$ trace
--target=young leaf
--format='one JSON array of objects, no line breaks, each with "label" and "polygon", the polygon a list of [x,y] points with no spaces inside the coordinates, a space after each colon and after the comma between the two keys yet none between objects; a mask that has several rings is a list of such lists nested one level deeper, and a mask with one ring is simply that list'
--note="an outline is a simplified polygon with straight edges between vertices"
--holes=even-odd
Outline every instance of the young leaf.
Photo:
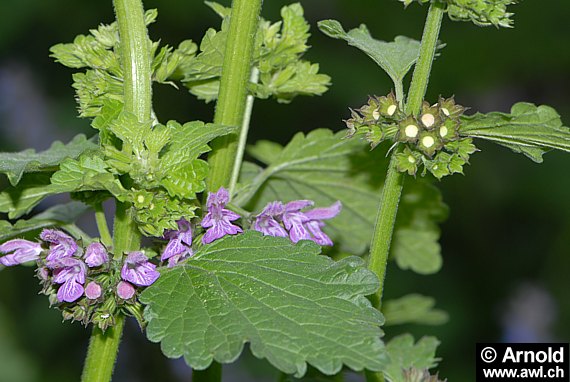
[{"label": "young leaf", "polygon": [[438,361],[435,354],[439,341],[434,337],[423,337],[414,345],[414,338],[409,334],[404,334],[392,339],[386,346],[389,356],[390,362],[384,370],[384,374],[389,382],[406,382],[404,370],[412,368],[421,369],[427,369],[435,367]]},{"label": "young leaf", "polygon": [[392,246],[391,255],[401,269],[410,269],[421,274],[433,274],[441,269],[442,261],[438,240],[440,235],[438,224],[446,219],[448,212],[447,206],[443,203],[441,195],[438,189],[429,183],[422,181],[408,182],[401,198],[400,207],[396,221]]},{"label": "young leaf", "polygon": [[208,172],[207,163],[197,158],[202,154],[210,151],[209,142],[217,137],[235,132],[236,128],[222,125],[208,124],[198,121],[191,122],[181,125],[171,120],[167,125],[171,132],[172,140],[167,150],[161,157],[158,171],[163,177],[161,183],[171,196],[176,196],[189,199],[195,198],[195,194],[201,192],[205,189],[204,181]]},{"label": "young leaf", "polygon": [[412,294],[393,300],[388,300],[383,303],[382,310],[386,320],[385,325],[394,325],[414,323],[414,324],[435,325],[440,325],[446,323],[448,319],[447,313],[441,310],[434,308],[435,302],[434,298],[416,294]]},{"label": "young leaf", "polygon": [[570,129],[562,124],[559,114],[551,107],[545,105],[537,106],[533,104],[520,102],[512,106],[510,114],[498,112],[493,112],[486,114],[477,113],[471,116],[465,116],[461,118],[460,135],[489,140],[509,148],[515,152],[523,154],[532,160],[539,163],[543,161],[542,155],[551,149],[555,149],[570,152]]},{"label": "young leaf", "polygon": [[338,21],[334,20],[323,20],[318,23],[319,29],[328,36],[332,38],[345,40],[348,44],[361,50],[376,62],[391,78],[396,88],[400,88],[404,77],[415,63],[418,57],[419,53],[420,42],[404,36],[397,36],[393,42],[387,42],[374,39],[365,25],[363,24],[359,27],[346,32]]},{"label": "young leaf", "polygon": [[[258,43],[254,52],[253,65],[259,72],[259,82],[250,86],[252,93],[259,98],[275,98],[280,102],[290,102],[296,95],[319,95],[325,92],[330,84],[330,76],[318,73],[319,66],[300,59],[302,55],[308,48],[307,41],[309,35],[309,25],[304,18],[304,11],[300,4],[296,3],[281,8],[282,21],[273,24],[261,19],[256,39]],[[210,28],[206,33],[200,45],[200,53],[186,66],[180,66],[180,72],[184,74],[182,81],[192,94],[208,102],[216,99],[217,97],[231,10],[216,3],[206,2],[218,15],[224,18],[220,32]]]},{"label": "young leaf", "polygon": [[90,191],[107,190],[119,200],[123,200],[126,196],[126,191],[118,179],[113,174],[109,172],[105,163],[100,157],[83,155],[77,160],[69,159],[65,160],[60,166],[60,170],[53,174],[49,188],[62,192]]},{"label": "young leaf", "polygon": [[34,150],[30,149],[15,153],[0,153],[0,172],[6,174],[11,184],[15,187],[21,179],[24,173],[48,171],[52,172],[56,170],[63,159],[70,158],[75,159],[85,152],[97,150],[100,147],[95,143],[93,139],[87,139],[84,135],[80,134],[75,137],[68,144],[64,144],[58,141],[53,143],[51,147],[44,151],[37,153]]},{"label": "young leaf", "polygon": [[0,242],[19,236],[31,231],[34,231],[48,227],[53,226],[68,224],[75,222],[77,218],[89,210],[89,207],[82,203],[78,202],[70,202],[70,203],[54,206],[28,220],[19,220],[13,225],[6,221],[0,221],[3,226],[0,235]]},{"label": "young leaf", "polygon": [[199,370],[208,367],[213,360],[223,363],[233,362],[243,350],[245,342],[249,342],[252,353],[259,358],[265,358],[281,371],[301,376],[305,373],[308,363],[327,375],[339,372],[343,364],[355,370],[382,370],[386,362],[384,347],[380,339],[382,318],[364,296],[373,293],[379,285],[374,274],[367,270],[360,259],[351,257],[335,263],[328,257],[319,255],[320,247],[311,242],[304,241],[294,245],[288,239],[263,236],[259,232],[249,231],[242,235],[226,237],[199,249],[193,257],[181,266],[163,270],[160,279],[142,293],[141,301],[146,304],[145,317],[148,321],[147,336],[153,342],[161,342],[162,350],[167,357],[183,357],[191,367]]}]

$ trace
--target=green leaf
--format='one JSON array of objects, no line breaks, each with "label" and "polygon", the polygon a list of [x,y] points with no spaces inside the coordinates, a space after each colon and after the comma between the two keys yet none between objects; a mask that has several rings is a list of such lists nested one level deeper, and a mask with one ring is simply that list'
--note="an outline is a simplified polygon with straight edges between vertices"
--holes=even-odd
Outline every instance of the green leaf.
[{"label": "green leaf", "polygon": [[323,20],[318,23],[319,29],[328,36],[332,38],[345,40],[348,44],[361,50],[376,62],[390,77],[397,88],[401,86],[402,80],[417,60],[419,53],[420,42],[404,36],[397,36],[393,42],[387,42],[374,39],[365,25],[363,24],[358,28],[346,32],[338,21],[334,20]]},{"label": "green leaf", "polygon": [[520,102],[512,106],[510,114],[498,112],[493,112],[486,114],[477,113],[471,116],[465,116],[461,117],[460,135],[489,140],[509,148],[515,152],[523,154],[532,160],[539,163],[543,161],[542,155],[551,149],[555,149],[570,152],[570,129],[562,124],[559,114],[551,107],[545,105],[537,106],[533,104]]},{"label": "green leaf", "polygon": [[344,364],[355,370],[383,370],[386,360],[379,327],[383,319],[364,296],[373,293],[378,287],[378,281],[374,274],[367,270],[360,259],[353,257],[334,262],[328,257],[319,255],[320,247],[307,241],[294,245],[288,239],[263,236],[257,232],[249,231],[242,235],[229,236],[200,248],[194,256],[181,266],[162,270],[160,279],[142,293],[141,300],[146,305],[145,317],[148,321],[147,336],[153,342],[160,341],[163,354],[173,358],[183,356],[191,367],[200,370],[209,366],[213,360],[223,363],[233,362],[242,351],[245,343],[249,342],[252,353],[259,358],[265,358],[281,371],[301,376],[305,373],[308,363],[326,374],[335,374]]},{"label": "green leaf", "polygon": [[55,171],[63,159],[69,158],[76,158],[85,152],[97,150],[100,147],[95,143],[93,139],[87,139],[84,135],[80,134],[75,137],[68,144],[64,144],[58,141],[53,143],[49,149],[38,153],[31,149],[15,153],[0,153],[0,172],[6,174],[11,184],[15,187],[21,179],[23,174],[30,172]]},{"label": "green leaf", "polygon": [[337,217],[328,221],[325,230],[345,251],[355,254],[363,253],[369,244],[380,194],[380,187],[387,161],[383,153],[369,151],[365,144],[359,140],[343,139],[345,132],[334,134],[329,130],[319,129],[311,132],[306,136],[302,133],[296,134],[286,147],[281,149],[275,144],[262,141],[255,145],[249,153],[262,162],[268,159],[265,147],[274,148],[269,166],[265,170],[258,169],[258,173],[242,174],[242,194],[235,197],[234,202],[248,207],[251,211],[260,212],[267,203],[278,200],[285,202],[302,199],[313,200],[318,208],[328,206],[339,200],[343,203],[342,211]]},{"label": "green leaf", "polygon": [[434,309],[435,303],[434,298],[417,294],[410,294],[398,299],[388,300],[383,303],[382,311],[385,317],[386,321],[385,325],[396,325],[414,323],[414,324],[439,325],[446,323],[448,319],[447,313],[438,309]]},{"label": "green leaf", "polygon": [[423,337],[414,345],[414,338],[409,334],[405,334],[393,338],[386,346],[389,356],[390,361],[388,365],[384,370],[384,374],[389,382],[406,382],[405,376],[403,371],[410,368],[423,369],[427,369],[435,367],[438,361],[435,357],[435,353],[439,342],[435,337]]},{"label": "green leaf", "polygon": [[79,202],[70,202],[70,203],[54,206],[28,220],[18,220],[13,226],[10,222],[4,221],[0,221],[2,225],[2,229],[0,233],[0,243],[14,237],[20,236],[28,232],[37,230],[52,226],[59,226],[75,222],[80,216],[89,210],[89,207]]},{"label": "green leaf", "polygon": [[442,262],[438,240],[440,235],[440,231],[437,223],[444,221],[448,213],[448,208],[443,202],[439,190],[434,186],[424,181],[419,180],[412,182],[407,182],[401,200],[395,227],[391,251],[391,255],[401,269],[410,269],[421,274],[431,274],[437,272],[441,268]]},{"label": "green leaf", "polygon": [[65,160],[60,166],[60,170],[52,175],[50,188],[61,192],[94,191],[103,190],[107,190],[119,200],[125,200],[126,192],[118,179],[113,174],[109,172],[103,159],[97,156],[88,156],[84,155],[77,160],[69,159]]}]

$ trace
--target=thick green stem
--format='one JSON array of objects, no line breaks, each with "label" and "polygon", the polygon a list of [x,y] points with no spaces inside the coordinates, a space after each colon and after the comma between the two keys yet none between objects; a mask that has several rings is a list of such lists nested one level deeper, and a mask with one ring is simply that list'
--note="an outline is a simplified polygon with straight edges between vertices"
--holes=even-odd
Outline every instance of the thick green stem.
[{"label": "thick green stem", "polygon": [[[228,39],[226,45],[218,98],[214,120],[214,123],[238,127],[242,126],[246,108],[247,89],[251,74],[253,52],[262,0],[233,0]],[[232,181],[232,173],[238,151],[239,133],[217,138],[212,144],[212,151],[209,156],[210,172],[207,182],[209,191],[216,191],[220,186],[229,187]]]},{"label": "thick green stem", "polygon": [[[140,122],[147,122],[151,120],[151,99],[152,95],[151,80],[151,63],[150,46],[144,16],[144,12],[141,0],[115,0],[114,3],[121,42],[121,53],[124,78],[124,110],[134,114]],[[105,333],[94,327],[82,377],[82,382],[106,382],[111,380],[112,375],[124,323],[124,316],[117,316],[115,327],[108,329]],[[126,203],[118,203],[115,214],[113,243],[115,256],[120,258],[124,252],[131,251],[139,249],[141,236],[132,217],[131,206]]]},{"label": "thick green stem", "polygon": [[[387,262],[400,199],[405,178],[404,173],[397,171],[395,155],[400,151],[396,149],[392,155],[384,187],[382,193],[370,250],[369,269],[376,273],[380,281],[380,287],[372,299],[372,303],[380,310],[384,288]],[[433,60],[435,55],[440,28],[444,11],[443,4],[436,2],[431,4],[426,21],[418,58],[410,87],[406,109],[407,114],[416,114],[420,111],[422,102],[426,92]],[[382,373],[367,372],[366,377],[367,382],[384,382],[384,377]]]},{"label": "thick green stem", "polygon": [[96,222],[101,240],[104,245],[108,248],[112,246],[113,242],[112,238],[107,222],[105,212],[101,203],[95,207],[95,216]]},{"label": "thick green stem", "polygon": [[88,352],[81,380],[84,382],[103,382],[110,381],[113,371],[124,324],[124,316],[119,316],[116,320],[116,324],[103,333],[98,327],[94,327],[92,335],[90,340]]},{"label": "thick green stem", "polygon": [[374,272],[378,277],[380,281],[380,287],[372,298],[373,305],[380,309],[384,285],[387,264],[391,241],[399,203],[405,177],[403,173],[399,172],[396,167],[396,159],[393,153],[389,166],[384,186],[382,191],[379,208],[377,215],[375,227],[371,244],[368,268]]}]

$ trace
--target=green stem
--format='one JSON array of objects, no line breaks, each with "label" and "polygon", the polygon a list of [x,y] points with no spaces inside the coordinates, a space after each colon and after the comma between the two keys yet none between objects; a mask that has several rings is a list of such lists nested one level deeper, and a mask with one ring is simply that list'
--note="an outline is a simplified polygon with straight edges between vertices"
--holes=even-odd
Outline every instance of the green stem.
[{"label": "green stem", "polygon": [[105,212],[103,208],[102,204],[98,204],[95,208],[95,216],[96,222],[101,240],[104,245],[108,248],[112,247],[113,242],[112,238],[107,222]]},{"label": "green stem", "polygon": [[[238,144],[229,187],[229,191],[230,195],[233,195],[237,182],[238,182],[244,155],[252,112],[255,97],[251,94],[248,94],[246,101],[246,105],[242,122]],[[259,78],[259,70],[255,67],[252,69],[250,81],[252,83],[257,83]]]},{"label": "green stem", "polygon": [[418,60],[415,67],[408,95],[406,110],[407,114],[415,114],[419,113],[427,88],[433,62],[437,48],[437,44],[443,16],[444,12],[444,5],[438,1],[430,5],[422,38]]},{"label": "green stem", "polygon": [[114,327],[109,328],[104,334],[99,328],[95,326],[90,340],[88,352],[82,376],[80,381],[87,382],[95,381],[99,382],[110,381],[112,375],[124,324],[124,316],[118,316]]},{"label": "green stem", "polygon": [[[246,108],[247,89],[251,74],[253,52],[262,0],[233,0],[228,39],[226,45],[218,98],[214,120],[214,123],[232,126],[241,126],[243,122]],[[238,151],[239,133],[218,138],[212,142],[212,151],[209,156],[210,172],[207,182],[209,191],[215,191],[221,187],[229,187],[232,181],[232,174]]]},{"label": "green stem", "polygon": [[222,365],[214,361],[207,369],[203,370],[193,370],[192,375],[192,382],[210,382],[221,381],[222,375]]},{"label": "green stem", "polygon": [[[124,110],[135,115],[140,122],[147,122],[151,120],[151,100],[152,96],[151,79],[151,61],[150,46],[144,16],[144,11],[141,0],[114,0],[114,4],[121,42],[121,49],[122,65],[124,76]],[[116,319],[116,325],[103,333],[99,328],[94,328],[87,355],[82,378],[82,382],[106,382],[111,380],[112,375],[124,323],[124,317],[119,315]],[[125,252],[139,249],[141,236],[133,219],[130,203],[117,203],[114,225],[114,253],[117,258],[121,258]],[[110,236],[103,240],[111,240]]]},{"label": "green stem", "polygon": [[392,236],[400,199],[405,177],[403,173],[399,172],[396,167],[396,151],[391,158],[384,186],[382,192],[373,235],[371,243],[370,254],[368,268],[378,276],[380,283],[380,287],[374,295],[372,301],[374,306],[380,309],[384,285],[387,264]]},{"label": "green stem", "polygon": [[[380,281],[380,287],[372,298],[372,303],[380,310],[384,288],[386,269],[392,236],[405,177],[403,173],[399,172],[396,167],[396,160],[395,156],[401,149],[396,149],[392,155],[384,187],[382,193],[370,250],[369,269],[376,273]],[[420,111],[422,102],[426,92],[433,60],[435,55],[440,28],[444,11],[443,4],[436,2],[430,5],[422,39],[419,56],[415,68],[408,96],[408,102],[406,106],[406,112],[410,114],[416,114]],[[377,373],[366,371],[366,382],[384,382],[384,377],[382,373]]]}]

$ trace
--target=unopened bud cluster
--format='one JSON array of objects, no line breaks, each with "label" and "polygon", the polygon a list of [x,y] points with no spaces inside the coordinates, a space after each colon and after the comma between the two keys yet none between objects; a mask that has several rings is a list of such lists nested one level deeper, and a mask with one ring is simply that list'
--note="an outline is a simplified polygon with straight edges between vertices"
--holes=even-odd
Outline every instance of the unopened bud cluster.
[{"label": "unopened bud cluster", "polygon": [[416,115],[408,115],[402,110],[393,93],[380,97],[370,97],[368,103],[358,110],[351,110],[353,117],[345,122],[349,130],[349,137],[357,133],[363,133],[367,141],[371,143],[372,149],[384,141],[390,141],[397,145],[405,145],[396,155],[397,165],[398,170],[415,176],[423,166],[422,177],[428,171],[439,179],[447,175],[463,172],[463,165],[467,163],[470,155],[477,150],[469,138],[462,138],[459,133],[461,116],[466,108],[456,104],[453,98],[445,99],[440,97],[437,103],[432,105],[424,101],[420,113]]}]

